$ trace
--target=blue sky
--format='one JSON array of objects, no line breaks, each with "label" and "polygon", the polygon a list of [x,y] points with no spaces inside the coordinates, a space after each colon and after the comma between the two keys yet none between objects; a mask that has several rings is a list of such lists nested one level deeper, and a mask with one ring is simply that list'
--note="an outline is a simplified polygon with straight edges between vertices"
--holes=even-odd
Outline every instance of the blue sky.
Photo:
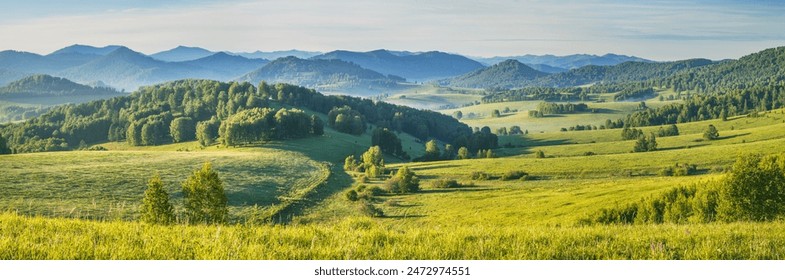
[{"label": "blue sky", "polygon": [[298,1],[272,0],[189,1],[181,0],[90,0],[58,1],[28,0],[2,4],[0,12],[0,49],[15,49],[45,54],[71,44],[105,45],[120,44],[145,53],[152,53],[181,45],[198,46],[213,50],[243,51],[296,49],[322,51],[341,49],[363,51],[383,48],[415,51],[438,50],[475,56],[502,56],[532,54],[620,53],[659,60],[672,60],[699,57],[715,59],[734,58],[767,48],[785,45],[785,1],[732,1],[728,0],[640,1],[591,0],[577,1],[520,0],[462,1],[399,0],[395,1],[302,0]]}]

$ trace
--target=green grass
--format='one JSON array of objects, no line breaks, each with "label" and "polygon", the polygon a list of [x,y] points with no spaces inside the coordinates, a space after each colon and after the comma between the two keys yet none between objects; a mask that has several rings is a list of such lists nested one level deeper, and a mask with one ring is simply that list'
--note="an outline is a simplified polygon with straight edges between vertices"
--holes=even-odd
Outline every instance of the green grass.
[{"label": "green grass", "polygon": [[[225,185],[232,217],[237,219],[244,208],[257,205],[263,208],[281,203],[281,198],[297,196],[305,188],[322,179],[324,170],[319,163],[297,153],[265,148],[229,149],[189,152],[167,151],[167,145],[134,151],[80,151],[8,155],[0,157],[0,172],[4,178],[3,186],[0,190],[0,208],[31,215],[73,217],[95,219],[135,219],[147,181],[155,172],[160,174],[175,205],[180,205],[182,198],[180,183],[205,162],[211,162]],[[113,149],[119,145],[106,145]],[[173,147],[189,145],[180,144]]]},{"label": "green grass", "polygon": [[785,255],[785,226],[782,222],[693,225],[604,226],[583,227],[552,227],[509,225],[501,227],[486,226],[412,227],[402,230],[392,228],[379,221],[366,218],[352,218],[333,225],[265,226],[151,226],[133,222],[93,222],[62,219],[29,218],[0,213],[0,259],[14,260],[27,259],[291,259],[299,260],[338,259],[358,260],[369,259],[427,259],[450,260],[473,259],[755,259],[783,259]]}]

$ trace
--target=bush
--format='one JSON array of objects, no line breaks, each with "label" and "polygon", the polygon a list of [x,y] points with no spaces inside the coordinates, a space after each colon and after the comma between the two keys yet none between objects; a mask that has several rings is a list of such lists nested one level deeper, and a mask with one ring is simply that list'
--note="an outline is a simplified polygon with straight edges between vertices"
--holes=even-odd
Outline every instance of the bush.
[{"label": "bush", "polygon": [[541,150],[537,150],[535,154],[535,158],[545,158],[545,155],[543,151]]},{"label": "bush", "polygon": [[697,173],[697,165],[693,164],[678,164],[678,163],[673,166],[667,167],[660,170],[659,175],[664,176],[686,176],[693,175]]},{"label": "bush", "polygon": [[459,188],[463,186],[455,180],[450,180],[440,179],[438,180],[432,181],[431,186],[431,187],[436,188],[443,188],[441,189],[448,188]]},{"label": "bush", "polygon": [[470,177],[473,180],[489,180],[492,178],[488,173],[476,171],[472,173]]},{"label": "bush", "polygon": [[527,177],[528,175],[529,174],[523,171],[509,171],[501,176],[501,180],[507,181],[508,180],[515,180]]},{"label": "bush", "polygon": [[384,216],[384,212],[372,203],[368,201],[359,204],[359,208],[360,212],[368,216],[373,217],[382,217]]},{"label": "bush", "polygon": [[392,193],[399,193],[397,194],[409,193],[419,191],[419,180],[414,172],[410,171],[407,166],[402,166],[398,171],[393,177],[386,181],[385,185],[388,191]]},{"label": "bush", "polygon": [[356,201],[359,199],[357,191],[353,190],[350,190],[345,193],[345,197],[350,201]]},{"label": "bush", "polygon": [[367,200],[371,200],[376,196],[378,196],[384,194],[385,192],[381,187],[375,186],[368,187],[365,185],[358,185],[355,189],[355,190],[358,194],[358,199]]},{"label": "bush", "polygon": [[755,155],[747,155],[739,158],[732,167],[731,171],[719,188],[720,198],[719,213],[722,220],[727,221],[771,221],[785,211],[785,155],[769,155],[765,156]]}]

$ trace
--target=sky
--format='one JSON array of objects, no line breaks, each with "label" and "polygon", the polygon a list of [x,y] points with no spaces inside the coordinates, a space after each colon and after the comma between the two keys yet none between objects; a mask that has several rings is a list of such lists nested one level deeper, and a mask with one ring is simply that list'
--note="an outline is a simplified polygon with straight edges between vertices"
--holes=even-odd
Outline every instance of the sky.
[{"label": "sky", "polygon": [[481,57],[545,54],[565,55],[579,53],[596,54],[617,53],[664,61],[699,57],[713,59],[736,58],[768,48],[785,45],[785,1],[680,0],[630,1],[611,0],[563,1],[534,0],[446,1],[418,0],[370,0],[360,1],[338,0],[198,0],[194,1],[178,0],[26,0],[0,4],[0,50],[11,49],[46,54],[71,44],[83,44],[96,46],[121,45],[149,54],[183,45],[201,47],[215,51],[267,51],[296,49],[314,51],[348,50],[365,51],[380,49],[417,51],[435,50]]}]

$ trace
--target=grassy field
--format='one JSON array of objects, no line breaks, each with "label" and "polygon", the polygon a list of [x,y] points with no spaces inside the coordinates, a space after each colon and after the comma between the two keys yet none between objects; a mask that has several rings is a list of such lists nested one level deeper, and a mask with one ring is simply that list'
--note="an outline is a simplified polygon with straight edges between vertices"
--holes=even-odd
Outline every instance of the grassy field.
[{"label": "grassy field", "polygon": [[385,102],[417,108],[434,110],[444,106],[450,106],[459,107],[482,99],[481,90],[471,89],[456,89],[427,84],[421,85],[392,93],[389,97],[385,98]]},{"label": "grassy field", "polygon": [[0,214],[0,259],[280,259],[309,260],[334,259],[340,260],[413,259],[461,260],[468,259],[756,259],[782,259],[785,255],[785,226],[782,222],[693,225],[610,226],[581,227],[577,228],[509,225],[503,227],[483,226],[432,227],[423,228],[411,227],[406,230],[394,229],[377,220],[366,218],[350,218],[332,225],[266,226],[153,226],[132,222],[95,222],[64,219],[29,218],[12,214]]},{"label": "grassy field", "polygon": [[[596,113],[555,114],[539,118],[529,117],[528,112],[537,108],[542,101],[517,101],[513,102],[489,103],[439,111],[450,116],[456,111],[461,111],[463,115],[461,122],[473,127],[489,126],[493,130],[501,127],[520,126],[522,130],[527,130],[531,133],[559,132],[560,128],[567,128],[577,125],[591,125],[599,127],[604,124],[607,119],[613,120],[622,119],[637,110],[639,102],[606,102],[602,103],[586,102],[590,109],[597,109]],[[653,108],[659,107],[674,101],[646,101],[647,106]],[[498,118],[491,117],[491,112],[495,110],[504,111],[505,107],[518,112],[504,113]],[[469,117],[471,113],[475,117]]]},{"label": "grassy field", "polygon": [[[160,174],[176,206],[181,204],[182,196],[180,183],[205,162],[211,162],[225,184],[231,216],[237,220],[243,208],[256,205],[262,208],[281,203],[282,198],[291,197],[320,178],[324,171],[319,163],[297,153],[265,148],[218,150],[191,152],[166,150],[166,145],[155,149],[128,151],[93,151],[22,154],[4,156],[0,158],[4,184],[0,191],[3,198],[0,202],[0,209],[31,215],[71,217],[94,219],[120,219],[127,220],[136,218],[147,180],[155,173]],[[112,149],[118,145],[107,145]]]}]

